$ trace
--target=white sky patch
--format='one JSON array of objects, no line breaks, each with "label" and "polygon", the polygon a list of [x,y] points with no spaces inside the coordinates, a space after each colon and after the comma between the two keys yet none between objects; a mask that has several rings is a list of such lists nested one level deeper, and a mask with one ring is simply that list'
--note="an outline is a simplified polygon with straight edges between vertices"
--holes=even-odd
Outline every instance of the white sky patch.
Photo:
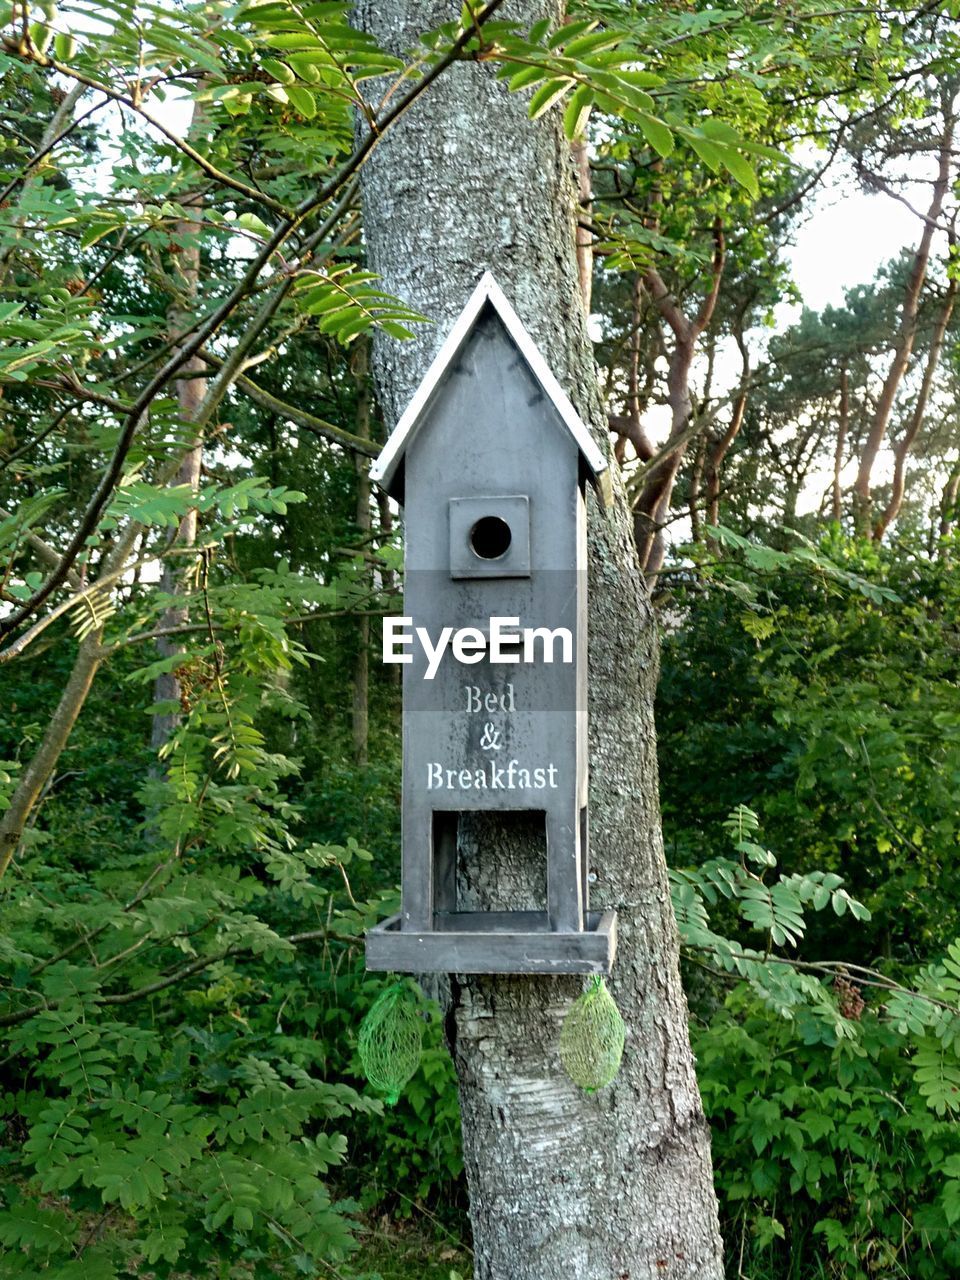
[{"label": "white sky patch", "polygon": [[[794,231],[794,245],[786,255],[806,305],[817,312],[828,305],[843,306],[845,289],[872,281],[880,265],[898,255],[903,248],[917,245],[924,227],[920,218],[903,204],[885,193],[867,193],[860,188],[849,162],[837,163],[829,174],[829,181],[818,189],[809,206],[806,218]],[[930,201],[931,187],[918,179],[900,192],[913,208],[925,214]],[[932,251],[932,262],[945,254],[946,236],[937,236]],[[802,155],[804,163],[815,165],[817,152]],[[916,169],[921,180],[930,164],[924,163]]]}]

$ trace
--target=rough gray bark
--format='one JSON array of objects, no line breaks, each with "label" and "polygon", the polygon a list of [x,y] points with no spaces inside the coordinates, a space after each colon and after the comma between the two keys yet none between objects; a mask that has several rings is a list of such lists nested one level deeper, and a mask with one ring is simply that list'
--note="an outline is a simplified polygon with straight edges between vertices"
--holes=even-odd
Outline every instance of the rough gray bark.
[{"label": "rough gray bark", "polygon": [[[621,942],[611,988],[629,1028],[623,1071],[611,1087],[588,1099],[565,1078],[556,1052],[560,1023],[582,984],[576,979],[492,978],[452,979],[447,1025],[460,1082],[464,1145],[474,1231],[476,1280],[721,1280],[722,1264],[707,1130],[695,1078],[661,841],[653,713],[658,652],[651,609],[637,561],[631,519],[620,493],[613,511],[590,514],[591,861],[597,875],[592,906],[618,908]],[[425,312],[435,323],[407,344],[385,340],[375,346],[374,367],[388,426],[393,424],[485,267],[492,269],[557,375],[601,441],[607,432],[579,293],[571,158],[552,114],[530,125],[523,96],[511,96],[486,67],[466,63],[445,74],[374,154],[364,170],[364,227],[371,261],[388,288]],[[358,18],[388,49],[408,49],[418,31],[455,17],[460,5],[438,0],[414,6],[407,0],[362,0]],[[528,890],[518,863],[500,848],[488,880],[470,887],[488,905]],[[531,23],[559,6],[526,2],[507,6],[504,13]],[[513,851],[530,853],[531,832],[519,825]]]}]

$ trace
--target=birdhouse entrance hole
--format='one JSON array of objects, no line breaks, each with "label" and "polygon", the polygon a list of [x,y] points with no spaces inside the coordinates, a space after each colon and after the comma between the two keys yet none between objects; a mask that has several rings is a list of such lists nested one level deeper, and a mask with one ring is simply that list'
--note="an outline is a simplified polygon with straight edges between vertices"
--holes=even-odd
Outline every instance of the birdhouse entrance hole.
[{"label": "birdhouse entrance hole", "polygon": [[485,560],[495,560],[506,554],[512,542],[512,533],[509,525],[498,516],[485,516],[474,524],[469,535],[470,545],[477,556]]}]

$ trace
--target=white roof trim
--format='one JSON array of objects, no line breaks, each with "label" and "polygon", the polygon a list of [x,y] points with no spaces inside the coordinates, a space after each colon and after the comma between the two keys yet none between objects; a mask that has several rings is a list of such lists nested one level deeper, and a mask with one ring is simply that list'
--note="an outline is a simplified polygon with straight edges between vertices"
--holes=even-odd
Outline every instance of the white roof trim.
[{"label": "white roof trim", "polygon": [[487,271],[483,275],[370,471],[370,477],[385,488],[389,487],[407,446],[447,367],[452,363],[475,323],[484,304],[490,302],[546,395],[573,436],[594,477],[598,477],[608,466],[605,458],[491,273]]}]

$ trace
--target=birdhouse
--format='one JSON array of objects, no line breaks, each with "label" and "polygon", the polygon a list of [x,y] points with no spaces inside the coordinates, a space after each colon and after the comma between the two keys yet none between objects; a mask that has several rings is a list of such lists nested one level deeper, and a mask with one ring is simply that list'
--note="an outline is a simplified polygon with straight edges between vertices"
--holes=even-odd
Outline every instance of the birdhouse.
[{"label": "birdhouse", "polygon": [[[589,911],[589,831],[586,685],[587,636],[586,483],[600,487],[607,462],[490,273],[483,276],[370,473],[404,508],[404,615],[384,620],[383,660],[403,663],[402,911],[366,934],[367,968],[412,972],[509,973],[608,973],[616,945],[616,913]],[[479,839],[457,840],[466,814],[524,815],[544,833],[545,879],[535,900],[494,911],[470,910],[460,891],[484,860],[497,867],[498,850],[485,846],[482,825]]]}]

